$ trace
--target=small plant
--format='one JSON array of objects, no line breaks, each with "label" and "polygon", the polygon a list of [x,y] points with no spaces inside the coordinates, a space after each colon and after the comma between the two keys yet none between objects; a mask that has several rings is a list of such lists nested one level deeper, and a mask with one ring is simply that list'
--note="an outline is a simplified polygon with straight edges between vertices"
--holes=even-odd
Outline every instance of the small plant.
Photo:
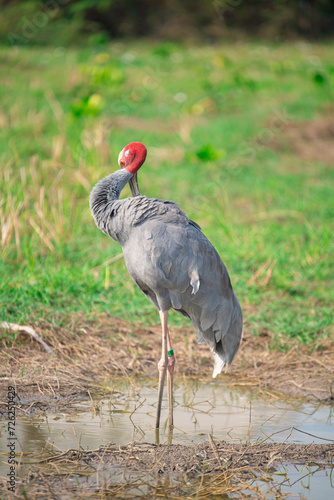
[{"label": "small plant", "polygon": [[208,144],[200,148],[196,153],[197,158],[198,158],[202,161],[213,161],[217,160],[223,156],[224,156],[224,151],[221,149],[215,149],[212,145]]}]

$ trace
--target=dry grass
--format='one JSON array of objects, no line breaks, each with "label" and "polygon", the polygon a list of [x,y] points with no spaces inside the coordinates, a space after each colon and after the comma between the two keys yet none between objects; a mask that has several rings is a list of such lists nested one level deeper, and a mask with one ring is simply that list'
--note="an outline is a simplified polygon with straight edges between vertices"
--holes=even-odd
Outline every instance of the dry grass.
[{"label": "dry grass", "polygon": [[[77,202],[78,186],[82,186],[87,193],[91,191],[92,181],[86,177],[88,167],[84,158],[80,158],[80,169],[76,164],[64,135],[56,135],[53,139],[50,160],[41,160],[37,154],[30,157],[29,164],[18,169],[16,163],[16,159],[4,154],[0,159],[0,185],[7,187],[0,200],[0,248],[4,252],[12,247],[14,242],[17,252],[17,262],[22,258],[22,239],[32,238],[40,244],[40,254],[49,252],[54,253],[57,245],[71,238]],[[146,130],[162,129],[161,123],[156,120],[146,120],[122,116],[107,120],[97,120],[91,128],[84,130],[81,137],[83,147],[89,150],[95,147],[103,163],[110,164],[110,146],[107,139],[109,133],[119,127],[131,127]],[[151,155],[156,165],[166,160],[180,162],[185,156],[182,148],[152,148]],[[189,117],[180,123],[176,121],[166,124],[165,132],[176,131],[187,140],[193,127],[202,121],[196,117]],[[60,126],[64,116],[59,104],[52,95],[47,98]],[[38,118],[34,116],[31,118],[33,127]],[[66,166],[63,164],[66,156]],[[76,217],[75,224],[79,223]]]},{"label": "dry grass", "polygon": [[[36,330],[53,349],[53,354],[46,353],[42,346],[23,332],[18,333],[16,344],[3,337],[0,358],[0,385],[4,390],[10,382],[17,385],[20,393],[38,394],[40,400],[45,400],[50,405],[56,396],[65,402],[64,398],[71,398],[75,394],[87,394],[87,390],[98,390],[103,380],[112,376],[121,376],[129,379],[136,375],[153,375],[157,373],[157,363],[160,357],[161,339],[160,326],[146,328],[108,317],[101,317],[98,323],[90,323],[74,318],[71,329],[34,325]],[[334,344],[332,339],[323,340],[314,345],[301,347],[298,343],[287,352],[270,351],[269,346],[269,336],[264,332],[257,338],[248,335],[246,330],[240,349],[232,366],[225,375],[221,375],[233,385],[258,387],[263,392],[284,392],[299,396],[315,398],[324,401],[333,401],[334,368]],[[193,329],[173,328],[172,335],[176,358],[176,376],[203,377],[210,379],[213,366],[210,350],[204,345],[198,345]]]},{"label": "dry grass", "polygon": [[[40,162],[37,156],[32,156],[28,167],[23,167],[18,171],[13,168],[13,161],[5,162],[3,156],[0,171],[0,184],[7,185],[7,190],[0,202],[0,235],[1,247],[4,257],[14,239],[17,252],[17,259],[20,260],[22,255],[22,238],[34,239],[40,248],[40,255],[48,251],[54,253],[56,244],[63,240],[64,236],[68,236],[71,229],[71,221],[65,220],[64,213],[64,192],[60,182],[64,173],[54,160]],[[45,181],[45,169],[53,171],[53,175],[48,179],[49,183]],[[77,200],[73,197],[71,215]],[[15,195],[12,194],[10,187],[15,185]]]},{"label": "dry grass", "polygon": [[196,446],[139,444],[134,442],[126,446],[116,447],[105,445],[95,450],[85,451],[70,450],[55,453],[46,457],[40,454],[34,456],[34,464],[30,466],[26,479],[19,481],[17,493],[7,498],[22,498],[23,488],[32,499],[51,498],[86,498],[158,498],[162,496],[168,498],[211,498],[215,495],[233,495],[238,494],[238,498],[288,498],[290,494],[282,492],[282,485],[288,486],[289,481],[285,476],[284,472],[275,476],[276,466],[287,462],[304,465],[301,480],[311,476],[311,466],[316,467],[316,472],[322,468],[332,474],[333,468],[334,444],[312,445],[280,444],[267,442],[268,438],[259,443],[247,444],[229,444],[225,442],[214,442],[210,435],[210,442],[202,443]]},{"label": "dry grass", "polygon": [[[284,473],[284,463],[304,464],[299,474],[306,479],[323,467],[332,475],[333,468],[334,444],[311,445],[279,444],[270,442],[274,435],[268,436],[260,442],[238,444],[215,441],[210,434],[209,441],[196,446],[160,445],[133,442],[129,445],[118,447],[107,445],[89,451],[45,449],[36,454],[24,454],[20,460],[25,463],[24,476],[18,478],[16,492],[7,496],[8,500],[28,498],[33,500],[63,498],[103,499],[110,498],[197,498],[203,500],[215,495],[257,499],[288,498],[289,476]],[[9,383],[16,386],[18,395],[24,394],[25,403],[18,404],[17,411],[25,413],[69,410],[71,401],[89,397],[101,390],[106,391],[103,381],[114,376],[122,376],[132,384],[134,375],[155,375],[160,352],[160,327],[145,328],[108,317],[101,317],[99,322],[93,324],[73,316],[71,329],[34,325],[35,329],[53,349],[53,354],[46,353],[42,345],[29,335],[19,332],[15,343],[3,337],[0,358],[0,393],[5,394]],[[246,335],[232,367],[224,377],[233,385],[254,386],[274,397],[280,391],[332,401],[331,384],[334,377],[333,341],[327,340],[313,346],[293,348],[287,353],[270,352],[267,335],[256,338]],[[177,361],[177,375],[210,379],[213,361],[207,347],[198,345],[193,330],[174,328],[172,333]],[[2,396],[0,404],[6,403]]]}]

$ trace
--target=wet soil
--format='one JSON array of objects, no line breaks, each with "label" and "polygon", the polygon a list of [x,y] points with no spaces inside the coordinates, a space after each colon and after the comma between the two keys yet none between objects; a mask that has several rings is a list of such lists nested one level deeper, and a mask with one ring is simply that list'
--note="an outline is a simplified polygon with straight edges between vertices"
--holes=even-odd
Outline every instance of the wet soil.
[{"label": "wet soil", "polygon": [[85,451],[69,450],[65,453],[58,453],[47,459],[48,463],[54,462],[61,463],[70,462],[96,466],[100,464],[126,468],[130,471],[148,471],[161,473],[182,472],[188,475],[196,475],[203,472],[207,473],[220,472],[227,469],[234,469],[246,467],[258,468],[286,462],[305,463],[310,461],[327,463],[332,464],[334,457],[334,444],[312,444],[308,445],[277,443],[268,443],[263,442],[250,444],[235,444],[222,441],[216,443],[210,436],[210,441],[200,444],[195,447],[179,445],[157,445],[145,443],[133,443],[126,446],[115,447],[108,445],[92,451]]},{"label": "wet soil", "polygon": [[[161,340],[160,326],[146,328],[108,317],[103,317],[97,322],[88,323],[77,319],[70,328],[50,328],[44,325],[32,325],[38,333],[52,348],[52,354],[46,353],[42,346],[23,332],[19,333],[15,344],[3,337],[0,353],[0,412],[4,410],[4,396],[9,385],[14,385],[20,398],[19,406],[25,414],[35,411],[54,411],[67,408],[70,401],[90,397],[90,393],[96,393],[103,388],[103,381],[114,376],[121,376],[129,380],[137,374],[157,378],[157,362],[160,358]],[[320,340],[313,345],[292,344],[289,350],[282,352],[270,349],[270,333],[262,332],[258,338],[247,335],[247,329],[232,367],[219,377],[233,385],[257,387],[262,391],[288,394],[319,400],[325,403],[334,403],[334,339]],[[210,379],[213,367],[212,355],[206,345],[198,345],[194,331],[190,328],[173,328],[171,332],[176,360],[175,373],[181,376]]]},{"label": "wet soil", "polygon": [[[225,496],[235,494],[240,498],[268,498],[262,493],[268,484],[274,492],[278,487],[272,474],[280,464],[292,463],[324,470],[333,470],[334,443],[301,445],[269,442],[268,437],[260,442],[239,444],[216,441],[210,436],[205,436],[206,441],[196,446],[139,444],[134,442],[125,446],[104,445],[95,450],[44,451],[20,459],[28,462],[24,475],[17,478],[16,493],[8,493],[6,498],[64,498],[155,498],[161,496],[177,498],[196,494],[197,498],[207,498],[208,492]],[[0,416],[6,419],[6,397],[8,386],[14,386],[18,395],[17,406],[18,415],[45,412],[69,412],[75,402],[108,392],[106,381],[120,376],[131,383],[135,375],[143,375],[157,380],[157,362],[160,356],[161,340],[160,326],[146,328],[104,316],[97,322],[87,322],[77,317],[70,328],[51,328],[44,324],[31,325],[53,350],[49,355],[38,342],[23,332],[18,333],[16,343],[3,337],[0,353]],[[246,332],[230,371],[219,376],[231,385],[256,387],[259,391],[272,395],[287,394],[333,404],[334,366],[334,341],[330,338],[309,346],[293,345],[285,352],[270,350],[270,335],[265,331],[258,337],[251,336]],[[209,349],[204,345],[198,345],[194,331],[190,328],[171,328],[176,358],[176,375],[206,381],[211,379],[213,364]],[[6,488],[6,480],[0,478],[0,490]],[[275,498],[285,498],[281,493]]]}]

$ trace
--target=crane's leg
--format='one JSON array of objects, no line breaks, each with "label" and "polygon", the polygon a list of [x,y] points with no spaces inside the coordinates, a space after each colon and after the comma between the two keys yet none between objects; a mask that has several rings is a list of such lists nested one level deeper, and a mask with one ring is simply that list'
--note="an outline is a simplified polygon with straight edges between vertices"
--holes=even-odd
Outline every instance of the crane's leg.
[{"label": "crane's leg", "polygon": [[160,418],[164,384],[165,378],[167,373],[168,404],[169,415],[168,416],[169,426],[173,426],[173,377],[175,358],[172,348],[167,322],[168,318],[168,311],[163,312],[159,311],[162,328],[162,356],[158,364],[159,376],[159,381],[158,402],[156,422],[156,427],[158,430],[160,423]]},{"label": "crane's leg", "polygon": [[158,364],[159,376],[158,402],[156,420],[156,428],[158,429],[160,425],[160,420],[163,392],[164,385],[167,369],[168,362],[167,347],[167,331],[168,333],[167,324],[168,311],[164,311],[166,312],[159,311],[162,328],[162,355],[160,360]]},{"label": "crane's leg", "polygon": [[169,427],[173,427],[173,377],[175,361],[175,358],[170,338],[168,327],[167,328],[167,353],[168,357],[167,374],[167,379],[168,401],[168,415]]}]

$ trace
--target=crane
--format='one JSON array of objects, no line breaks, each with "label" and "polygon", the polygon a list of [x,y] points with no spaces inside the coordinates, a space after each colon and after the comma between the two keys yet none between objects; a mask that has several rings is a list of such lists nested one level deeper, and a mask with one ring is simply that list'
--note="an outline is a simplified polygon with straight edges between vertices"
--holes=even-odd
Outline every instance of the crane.
[{"label": "crane", "polygon": [[[138,185],[137,172],[146,159],[147,149],[141,142],[132,142],[123,148],[118,157],[118,163],[121,168],[98,182],[91,191],[90,200],[90,208],[97,227],[121,245],[128,271],[134,282],[155,306],[159,312],[162,330],[162,354],[158,365],[159,377],[158,400],[155,428],[159,428],[164,385],[167,373],[168,424],[173,427],[173,378],[175,358],[168,326],[168,311],[172,308],[190,320],[196,329],[199,343],[205,342],[211,350],[214,360],[213,378],[217,376],[224,366],[229,367],[239,347],[243,327],[241,307],[233,290],[227,270],[214,247],[202,232],[198,224],[188,218],[184,212],[173,202],[146,197],[140,194]],[[120,193],[128,182],[133,196],[119,200]]]}]

